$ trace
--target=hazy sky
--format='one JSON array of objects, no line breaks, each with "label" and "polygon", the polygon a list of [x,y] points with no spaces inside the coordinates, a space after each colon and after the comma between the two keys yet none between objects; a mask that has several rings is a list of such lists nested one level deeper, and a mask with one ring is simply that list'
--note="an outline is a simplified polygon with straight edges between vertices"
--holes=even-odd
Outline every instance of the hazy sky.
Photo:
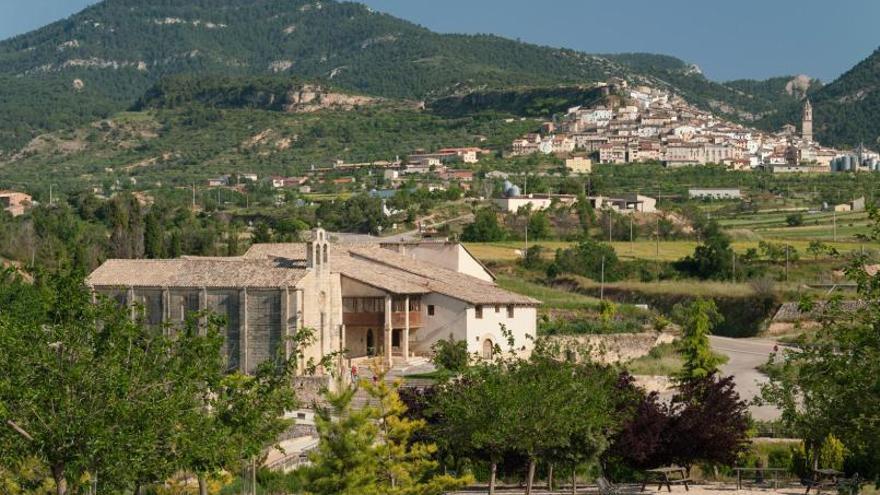
[{"label": "hazy sky", "polygon": [[[723,80],[803,73],[829,82],[880,46],[880,0],[504,0],[364,0],[374,9],[390,13],[441,32],[491,33],[541,44],[567,47],[595,53],[642,51],[674,55],[700,66],[710,79]],[[95,0],[0,0],[0,39],[27,31],[76,12]]]}]

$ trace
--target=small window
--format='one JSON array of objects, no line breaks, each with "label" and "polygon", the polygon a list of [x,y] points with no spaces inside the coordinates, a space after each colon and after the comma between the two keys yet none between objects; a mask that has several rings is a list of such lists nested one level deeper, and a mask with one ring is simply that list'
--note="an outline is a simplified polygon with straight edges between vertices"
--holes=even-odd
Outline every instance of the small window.
[{"label": "small window", "polygon": [[508,305],[507,308],[507,317],[510,318],[514,318],[515,311],[513,305]]},{"label": "small window", "polygon": [[427,311],[429,316],[434,316],[435,312],[435,306],[433,305],[428,305],[427,307]]},{"label": "small window", "polygon": [[500,313],[500,307],[499,305],[495,305],[495,313]]},{"label": "small window", "polygon": [[482,319],[483,317],[483,308],[481,305],[477,305],[475,308],[475,314],[477,319]]}]

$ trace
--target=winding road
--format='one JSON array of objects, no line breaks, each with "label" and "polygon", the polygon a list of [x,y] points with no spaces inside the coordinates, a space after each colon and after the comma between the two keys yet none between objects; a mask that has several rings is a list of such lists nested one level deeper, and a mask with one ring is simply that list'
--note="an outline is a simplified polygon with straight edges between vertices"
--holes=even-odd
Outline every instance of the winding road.
[{"label": "winding road", "polygon": [[[750,401],[760,394],[760,386],[767,381],[767,377],[757,370],[757,366],[766,363],[774,349],[778,345],[776,341],[761,339],[738,339],[716,336],[710,336],[710,343],[713,351],[729,356],[729,361],[721,367],[721,371],[724,376],[733,376],[738,391],[743,400]],[[751,405],[750,410],[754,419],[759,420],[773,420],[780,418],[780,412],[774,406],[757,406]]]}]

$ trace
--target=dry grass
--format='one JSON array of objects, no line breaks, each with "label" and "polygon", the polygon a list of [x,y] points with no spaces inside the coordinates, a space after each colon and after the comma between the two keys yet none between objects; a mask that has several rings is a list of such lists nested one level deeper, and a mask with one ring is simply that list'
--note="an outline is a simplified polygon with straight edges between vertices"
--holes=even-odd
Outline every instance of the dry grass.
[{"label": "dry grass", "polygon": [[[670,281],[650,282],[628,281],[609,283],[605,284],[606,289],[612,289],[658,295],[668,295],[675,294],[706,297],[742,297],[754,294],[754,289],[751,284],[710,281],[680,280],[672,280]],[[578,276],[571,276],[582,288],[598,290],[600,283],[587,278]]]}]

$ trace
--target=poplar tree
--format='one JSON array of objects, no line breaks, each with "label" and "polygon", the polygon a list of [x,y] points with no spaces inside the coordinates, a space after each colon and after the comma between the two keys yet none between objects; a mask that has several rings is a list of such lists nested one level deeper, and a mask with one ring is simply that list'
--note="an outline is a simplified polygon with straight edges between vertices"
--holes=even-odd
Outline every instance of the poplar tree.
[{"label": "poplar tree", "polygon": [[677,318],[683,326],[683,334],[679,344],[679,350],[684,359],[683,369],[675,376],[682,382],[704,378],[713,374],[718,370],[719,360],[712,352],[708,338],[713,328],[722,319],[713,300],[698,299],[689,305],[677,308]]}]

